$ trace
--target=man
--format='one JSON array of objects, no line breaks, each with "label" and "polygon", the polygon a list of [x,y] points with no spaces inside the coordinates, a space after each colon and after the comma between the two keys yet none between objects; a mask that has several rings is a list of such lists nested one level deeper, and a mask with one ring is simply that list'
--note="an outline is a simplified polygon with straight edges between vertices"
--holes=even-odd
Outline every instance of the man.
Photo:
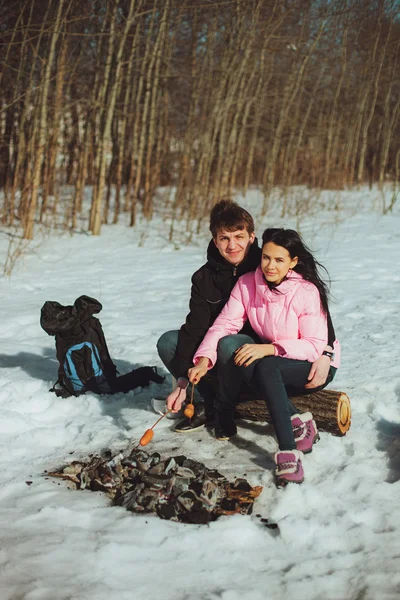
[{"label": "man", "polygon": [[[167,398],[168,406],[174,407],[175,402],[179,407],[186,394],[188,385],[187,370],[193,366],[193,357],[204,336],[219,314],[229,298],[231,292],[239,277],[250,271],[254,271],[259,266],[261,259],[261,251],[255,237],[253,219],[249,213],[234,202],[222,200],[213,207],[210,217],[210,229],[212,236],[207,252],[207,262],[192,277],[192,285],[190,301],[190,310],[185,323],[179,331],[170,331],[163,334],[157,342],[158,353],[165,366],[177,381],[176,387]],[[196,430],[205,425],[213,425],[213,406],[216,389],[215,367],[200,381],[196,388],[204,401],[204,405],[196,405],[195,415],[190,419],[184,418],[175,428],[175,432],[184,433]],[[330,358],[322,355],[311,367],[308,387],[317,387],[325,382],[330,366]],[[329,327],[328,338],[331,346],[336,337],[329,317]],[[256,336],[247,323],[241,332]]]}]

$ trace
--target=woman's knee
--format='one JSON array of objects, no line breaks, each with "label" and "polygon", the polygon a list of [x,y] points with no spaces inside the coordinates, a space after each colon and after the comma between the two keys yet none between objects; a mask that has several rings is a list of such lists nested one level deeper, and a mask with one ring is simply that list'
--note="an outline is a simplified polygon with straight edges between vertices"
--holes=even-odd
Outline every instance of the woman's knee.
[{"label": "woman's knee", "polygon": [[241,334],[237,334],[233,335],[229,335],[224,337],[219,340],[217,351],[218,361],[224,363],[228,362],[236,350],[246,343],[254,343],[254,341],[248,336]]},{"label": "woman's knee", "polygon": [[262,374],[266,375],[275,373],[279,371],[281,362],[279,357],[272,356],[268,356],[263,358],[259,360],[255,367],[254,372],[258,374]]}]

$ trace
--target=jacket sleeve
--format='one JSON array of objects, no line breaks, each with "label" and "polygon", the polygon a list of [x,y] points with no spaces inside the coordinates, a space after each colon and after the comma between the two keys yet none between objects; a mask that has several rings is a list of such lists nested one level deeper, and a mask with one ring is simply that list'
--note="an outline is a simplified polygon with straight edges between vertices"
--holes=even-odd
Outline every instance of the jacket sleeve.
[{"label": "jacket sleeve", "polygon": [[204,337],[211,323],[211,315],[210,306],[203,294],[201,292],[201,282],[196,274],[192,278],[191,296],[189,306],[189,312],[186,318],[186,322],[181,328],[179,332],[177,346],[174,359],[171,363],[171,368],[172,372],[177,373],[177,377],[187,377],[187,372],[189,368],[193,366],[193,357],[200,343]]},{"label": "jacket sleeve", "polygon": [[193,361],[196,365],[201,356],[209,358],[209,368],[213,367],[217,360],[217,349],[219,340],[224,336],[231,335],[238,333],[242,328],[247,319],[247,313],[243,301],[241,290],[240,280],[232,290],[231,295],[227,303],[224,307],[212,326],[208,331],[205,337],[196,352]]},{"label": "jacket sleeve", "polygon": [[273,342],[275,349],[275,355],[298,360],[306,360],[313,363],[322,353],[327,343],[327,319],[321,308],[319,292],[316,288],[312,289],[308,288],[303,295],[298,300],[294,308],[298,315],[298,339],[280,339]]}]

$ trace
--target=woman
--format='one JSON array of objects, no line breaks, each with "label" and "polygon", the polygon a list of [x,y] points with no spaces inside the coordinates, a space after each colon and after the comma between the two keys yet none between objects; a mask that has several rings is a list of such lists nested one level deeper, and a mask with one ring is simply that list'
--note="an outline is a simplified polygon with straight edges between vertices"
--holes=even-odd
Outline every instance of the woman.
[{"label": "woman", "polygon": [[[290,402],[288,392],[293,395],[304,393],[311,364],[323,353],[331,357],[331,368],[326,381],[319,389],[324,388],[333,378],[339,363],[340,346],[336,340],[333,353],[323,352],[327,342],[328,289],[318,274],[318,264],[296,231],[281,229],[266,229],[263,235],[263,242],[261,264],[256,271],[243,275],[236,284],[226,305],[206,335],[193,358],[195,366],[188,371],[189,381],[196,384],[216,362],[217,348],[219,357],[218,370],[220,382],[216,405],[216,438],[228,439],[237,433],[234,417],[235,403],[243,378],[265,399],[272,419],[280,450],[275,454],[277,483],[283,485],[290,481],[300,483],[304,480],[302,461],[303,453],[311,452],[313,443],[319,439],[317,428],[311,413],[299,414],[295,406]],[[259,339],[254,340],[248,336],[236,335],[247,319]]]}]

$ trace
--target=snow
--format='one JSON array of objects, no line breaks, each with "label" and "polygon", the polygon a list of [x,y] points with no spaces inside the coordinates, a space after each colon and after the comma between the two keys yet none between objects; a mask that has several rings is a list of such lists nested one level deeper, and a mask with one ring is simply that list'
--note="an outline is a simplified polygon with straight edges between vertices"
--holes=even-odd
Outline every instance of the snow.
[{"label": "snow", "polygon": [[[230,442],[215,441],[205,429],[188,435],[173,433],[174,421],[163,419],[157,426],[151,448],[166,456],[180,452],[218,469],[228,477],[245,476],[251,484],[265,486],[252,516],[223,517],[209,526],[182,525],[149,516],[135,516],[120,507],[111,507],[103,494],[71,490],[63,482],[42,475],[72,461],[109,448],[114,452],[128,450],[157,418],[150,405],[151,397],[168,394],[172,379],[111,398],[89,395],[61,400],[48,392],[58,373],[53,340],[39,327],[40,308],[47,299],[69,304],[84,293],[102,301],[101,320],[112,356],[121,372],[142,365],[156,365],[165,372],[156,352],[156,340],[166,330],[179,328],[187,313],[191,274],[203,263],[209,236],[205,222],[199,234],[181,234],[169,243],[169,216],[160,212],[150,224],[142,218],[134,230],[122,224],[104,227],[100,238],[82,233],[41,235],[26,250],[9,277],[0,278],[0,310],[2,330],[0,351],[0,600],[127,600],[152,597],[167,600],[287,600],[393,600],[400,597],[400,454],[399,301],[400,213],[398,205],[385,216],[380,209],[381,197],[376,190],[325,192],[313,197],[308,215],[301,210],[308,191],[294,187],[289,200],[292,216],[281,219],[276,198],[268,218],[261,216],[262,197],[255,189],[237,200],[255,215],[258,237],[267,226],[283,225],[298,228],[331,275],[333,299],[330,310],[342,349],[342,365],[330,387],[347,392],[352,402],[352,428],[343,439],[324,432],[313,453],[304,459],[306,482],[279,490],[273,484],[273,454],[277,447],[270,425],[241,422],[238,436]],[[0,232],[0,250],[5,258],[11,232]],[[278,522],[279,530],[266,529],[256,514]]]}]

